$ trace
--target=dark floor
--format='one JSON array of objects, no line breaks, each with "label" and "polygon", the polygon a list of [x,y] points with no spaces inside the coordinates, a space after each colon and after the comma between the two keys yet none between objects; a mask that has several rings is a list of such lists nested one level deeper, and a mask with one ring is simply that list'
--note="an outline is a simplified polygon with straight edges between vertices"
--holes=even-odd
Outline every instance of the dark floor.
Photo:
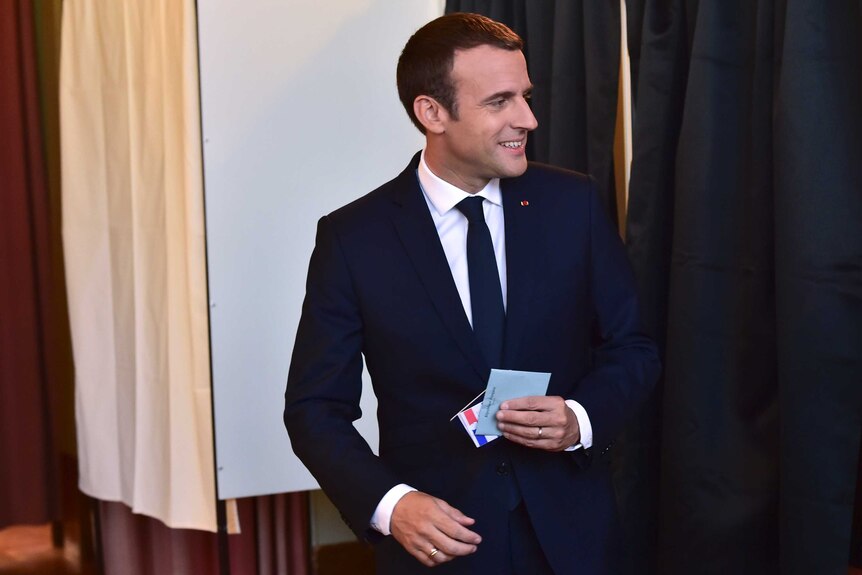
[{"label": "dark floor", "polygon": [[352,575],[374,575],[374,556],[370,546],[356,542],[321,546],[314,551],[313,567],[316,575],[343,575],[348,573]]},{"label": "dark floor", "polygon": [[50,524],[41,526],[18,526],[0,530],[0,574],[5,575],[41,574],[48,575],[97,575],[93,565],[82,565],[78,544],[67,539],[62,548],[54,548],[52,544],[52,533]]}]

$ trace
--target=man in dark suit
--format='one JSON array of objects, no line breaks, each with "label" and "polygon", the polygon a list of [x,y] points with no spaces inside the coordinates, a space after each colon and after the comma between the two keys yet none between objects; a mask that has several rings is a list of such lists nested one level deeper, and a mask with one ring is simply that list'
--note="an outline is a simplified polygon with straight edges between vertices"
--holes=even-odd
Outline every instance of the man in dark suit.
[{"label": "man in dark suit", "polygon": [[[358,536],[376,543],[378,573],[411,574],[437,566],[437,572],[533,575],[612,572],[615,537],[615,509],[609,471],[601,453],[651,389],[659,371],[655,347],[641,331],[633,279],[619,238],[604,214],[590,180],[578,174],[526,162],[524,146],[529,132],[537,125],[528,103],[531,88],[520,38],[504,26],[479,15],[455,14],[436,19],[413,34],[398,61],[398,92],[413,122],[426,136],[426,146],[396,178],[367,195],[321,219],[308,273],[307,291],[288,378],[284,418],[293,447]],[[551,373],[547,395],[505,401],[496,416],[504,437],[477,449],[454,415],[485,388],[491,367]],[[374,455],[351,423],[358,418],[363,355],[379,402],[380,456]]]}]

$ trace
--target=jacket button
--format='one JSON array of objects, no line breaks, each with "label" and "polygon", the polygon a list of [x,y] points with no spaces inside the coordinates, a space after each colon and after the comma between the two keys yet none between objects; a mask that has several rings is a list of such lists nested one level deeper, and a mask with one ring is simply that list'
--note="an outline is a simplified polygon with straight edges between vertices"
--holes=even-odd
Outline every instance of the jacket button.
[{"label": "jacket button", "polygon": [[496,469],[496,473],[501,476],[509,475],[508,474],[509,472],[507,464],[504,462],[498,465]]}]

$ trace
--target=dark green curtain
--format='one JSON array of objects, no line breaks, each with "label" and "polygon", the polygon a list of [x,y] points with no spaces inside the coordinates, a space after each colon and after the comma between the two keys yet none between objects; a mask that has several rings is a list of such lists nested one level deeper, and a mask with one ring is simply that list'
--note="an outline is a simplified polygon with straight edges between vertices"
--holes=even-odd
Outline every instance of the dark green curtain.
[{"label": "dark green curtain", "polygon": [[617,102],[620,32],[620,8],[618,0],[447,0],[446,12],[473,12],[483,14],[508,25],[525,40],[525,55],[533,85],[533,109],[540,126],[528,140],[527,155],[531,159],[591,174],[595,179],[609,214],[616,219],[616,205],[613,172],[613,144]]},{"label": "dark green curtain", "polygon": [[665,375],[658,408],[660,448],[648,456],[627,454],[629,468],[648,462],[642,473],[661,478],[658,505],[626,508],[627,514],[658,526],[657,569],[650,572],[652,533],[638,530],[639,573],[845,574],[847,570],[862,421],[862,43],[862,4],[858,1],[791,0],[699,2],[695,0],[629,1],[632,11],[642,17],[628,227],[629,252],[640,282],[648,324],[665,351]]}]

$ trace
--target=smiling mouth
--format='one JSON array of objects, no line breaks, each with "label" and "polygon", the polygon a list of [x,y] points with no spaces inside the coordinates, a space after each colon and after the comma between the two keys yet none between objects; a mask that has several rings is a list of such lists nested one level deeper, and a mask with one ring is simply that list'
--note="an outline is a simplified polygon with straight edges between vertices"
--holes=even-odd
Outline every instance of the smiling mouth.
[{"label": "smiling mouth", "polygon": [[505,142],[501,142],[500,145],[509,149],[519,149],[524,147],[524,141],[507,141]]}]

